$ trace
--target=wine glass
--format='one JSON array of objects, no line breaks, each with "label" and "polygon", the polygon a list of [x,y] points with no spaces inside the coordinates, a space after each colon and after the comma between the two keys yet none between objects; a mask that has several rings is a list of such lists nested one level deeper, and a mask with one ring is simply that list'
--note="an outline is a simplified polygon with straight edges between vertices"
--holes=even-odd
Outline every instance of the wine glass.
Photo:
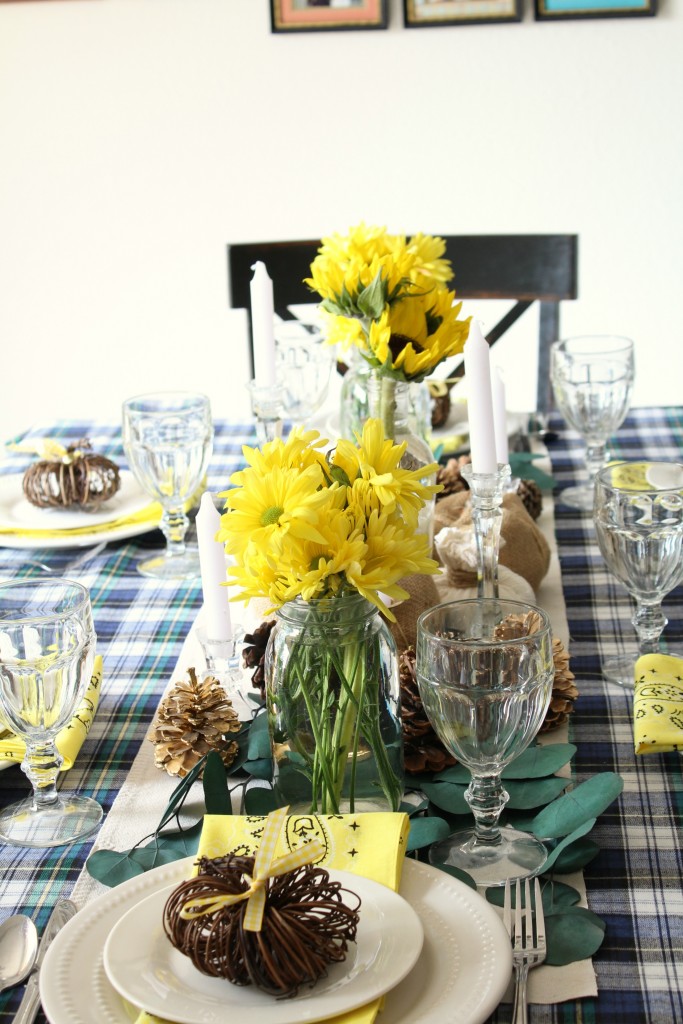
[{"label": "wine glass", "polygon": [[659,652],[661,635],[668,621],[660,608],[663,598],[683,581],[683,464],[651,461],[615,463],[601,470],[596,477],[594,519],[599,547],[609,570],[626,588],[635,601],[636,609],[632,620],[638,639],[638,650],[604,660],[602,666],[604,676],[611,681],[633,686],[635,663],[640,655]]},{"label": "wine glass", "polygon": [[63,758],[56,747],[56,736],[71,720],[82,699],[91,678],[96,640],[88,591],[78,583],[56,579],[17,580],[0,584],[0,711],[8,726],[27,747],[21,767],[33,786],[33,796],[5,808],[0,814],[0,840],[13,845],[40,848],[66,845],[85,838],[96,829],[102,817],[102,807],[92,798],[57,792],[56,781]]},{"label": "wine glass", "polygon": [[586,444],[586,459],[589,477],[588,482],[579,486],[567,488],[560,493],[559,500],[564,504],[582,511],[593,511],[593,482],[596,474],[607,460],[606,442],[623,422],[629,406],[634,376],[634,362],[633,343],[630,339],[616,336],[582,336],[555,342],[551,348],[551,378],[555,399],[565,421],[582,436]]},{"label": "wine glass", "polygon": [[189,523],[185,510],[186,503],[196,492],[203,478],[212,452],[213,432],[209,400],[205,395],[181,392],[163,392],[143,395],[129,399],[123,404],[123,444],[130,468],[145,491],[162,504],[163,512],[160,527],[166,539],[165,553],[138,564],[138,570],[142,575],[160,579],[192,579],[201,575],[197,548],[186,548],[185,537]]},{"label": "wine glass", "polygon": [[481,886],[503,885],[510,878],[524,877],[538,872],[548,855],[542,843],[532,835],[507,827],[500,829],[498,821],[508,797],[500,779],[503,768],[527,747],[540,728],[549,703],[554,675],[551,628],[546,614],[530,604],[499,599],[471,599],[440,605],[422,614],[418,621],[416,666],[420,697],[432,726],[449,751],[472,772],[472,780],[464,795],[475,817],[475,827],[457,832],[430,848],[431,863],[452,865],[465,871]]},{"label": "wine glass", "polygon": [[275,345],[275,370],[277,383],[283,387],[283,409],[288,418],[298,424],[305,423],[322,405],[327,395],[334,358],[334,347],[327,344],[324,333],[319,325],[299,320],[277,322],[274,329]]}]

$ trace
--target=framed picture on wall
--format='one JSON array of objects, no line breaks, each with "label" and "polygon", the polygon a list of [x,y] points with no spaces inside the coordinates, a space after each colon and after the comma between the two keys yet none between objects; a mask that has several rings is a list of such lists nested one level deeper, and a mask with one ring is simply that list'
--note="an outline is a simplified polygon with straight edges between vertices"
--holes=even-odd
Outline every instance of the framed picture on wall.
[{"label": "framed picture on wall", "polygon": [[521,0],[404,0],[404,20],[407,28],[454,25],[477,24],[496,22],[520,22],[522,17]]},{"label": "framed picture on wall", "polygon": [[644,16],[653,16],[656,12],[656,0],[535,0],[535,20],[554,20],[574,18]]},{"label": "framed picture on wall", "polygon": [[272,32],[287,32],[331,30],[383,29],[387,27],[387,0],[270,0]]}]

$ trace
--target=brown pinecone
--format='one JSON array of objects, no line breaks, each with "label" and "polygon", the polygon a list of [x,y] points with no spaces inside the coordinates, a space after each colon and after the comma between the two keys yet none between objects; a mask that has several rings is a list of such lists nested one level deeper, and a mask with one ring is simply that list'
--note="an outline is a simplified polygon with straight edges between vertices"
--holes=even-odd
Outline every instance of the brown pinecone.
[{"label": "brown pinecone", "polygon": [[270,634],[276,623],[276,619],[261,623],[251,634],[245,634],[242,654],[244,667],[255,670],[251,678],[252,687],[259,690],[262,698],[265,699],[265,677],[264,673],[265,653]]},{"label": "brown pinecone", "polygon": [[522,479],[518,485],[517,492],[532,519],[537,520],[541,514],[543,505],[542,492],[539,486],[534,480],[528,479]]},{"label": "brown pinecone", "polygon": [[[575,683],[575,677],[569,667],[570,655],[560,640],[553,638],[553,657],[555,673],[550,703],[539,732],[547,732],[565,723],[573,711],[575,699],[580,695]],[[507,616],[496,628],[495,633],[499,640],[513,639],[532,634],[539,629],[540,619],[537,613],[529,612],[526,616],[514,615]]]},{"label": "brown pinecone", "polygon": [[553,639],[553,654],[555,669],[555,674],[550,703],[540,731],[546,732],[558,727],[566,722],[574,710],[574,702],[580,693],[575,684],[575,677],[569,668],[570,656],[559,639]]},{"label": "brown pinecone", "polygon": [[194,668],[188,668],[189,682],[178,682],[160,704],[148,739],[155,744],[155,765],[173,776],[185,777],[207,751],[217,750],[227,768],[233,762],[238,751],[238,744],[226,737],[240,730],[240,722],[230,700],[216,679],[210,676],[199,682]]},{"label": "brown pinecone", "polygon": [[399,655],[399,670],[401,690],[401,711],[404,745],[404,760],[405,770],[409,773],[418,773],[424,771],[440,771],[455,763],[455,759],[444,747],[434,731],[424,710],[417,686],[414,649],[410,646]]},{"label": "brown pinecone", "polygon": [[469,490],[469,486],[464,478],[461,474],[461,467],[471,462],[470,455],[464,455],[457,458],[450,458],[445,465],[439,467],[437,473],[436,484],[443,484],[443,490],[436,494],[436,501],[451,494]]}]

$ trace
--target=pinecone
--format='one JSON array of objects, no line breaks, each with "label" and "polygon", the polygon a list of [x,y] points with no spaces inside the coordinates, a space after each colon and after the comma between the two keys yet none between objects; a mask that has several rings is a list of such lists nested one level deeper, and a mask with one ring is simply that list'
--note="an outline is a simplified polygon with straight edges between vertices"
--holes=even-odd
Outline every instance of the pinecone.
[{"label": "pinecone", "polygon": [[227,768],[234,760],[238,751],[238,743],[227,738],[230,733],[238,732],[241,726],[237,714],[225,692],[216,679],[210,676],[198,683],[195,668],[188,668],[189,681],[178,682],[160,704],[148,739],[155,744],[155,765],[173,776],[185,777],[207,751],[217,750]]},{"label": "pinecone", "polygon": [[[580,695],[574,681],[575,677],[569,668],[570,656],[560,640],[553,638],[553,657],[555,673],[550,703],[539,732],[547,732],[565,723],[573,711],[575,699]],[[536,612],[529,612],[525,616],[509,615],[496,627],[495,634],[498,639],[514,639],[534,633],[540,627],[540,618]]]},{"label": "pinecone", "polygon": [[417,685],[414,648],[409,647],[399,655],[399,670],[401,690],[401,711],[404,745],[404,760],[405,770],[409,773],[418,773],[424,771],[440,771],[455,763],[455,759],[443,746],[433,730],[422,704]]},{"label": "pinecone", "polygon": [[555,668],[555,674],[550,703],[540,731],[546,732],[558,727],[566,722],[574,710],[574,702],[580,693],[575,684],[575,677],[569,668],[570,656],[559,639],[553,639],[553,656]]},{"label": "pinecone", "polygon": [[440,466],[437,472],[436,484],[443,484],[443,490],[436,494],[436,501],[451,494],[469,490],[469,486],[460,471],[463,465],[470,463],[471,460],[469,455],[464,455],[457,458],[450,458],[444,466]]},{"label": "pinecone", "polygon": [[264,671],[265,653],[270,634],[277,620],[271,620],[259,624],[252,634],[245,634],[242,655],[245,668],[255,669],[251,678],[252,686],[260,691],[261,697],[265,700],[265,678]]},{"label": "pinecone", "polygon": [[538,484],[533,479],[521,479],[517,489],[517,494],[522,501],[532,519],[537,520],[541,514],[543,505],[542,492]]}]

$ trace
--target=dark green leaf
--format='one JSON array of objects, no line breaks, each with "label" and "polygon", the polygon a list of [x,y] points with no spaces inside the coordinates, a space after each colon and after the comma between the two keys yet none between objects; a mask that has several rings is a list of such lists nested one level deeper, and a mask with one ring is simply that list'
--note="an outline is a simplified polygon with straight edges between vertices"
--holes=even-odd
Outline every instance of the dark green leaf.
[{"label": "dark green leaf", "polygon": [[510,452],[509,457],[509,461],[513,477],[519,477],[525,479],[532,479],[544,490],[552,490],[555,484],[554,478],[546,473],[538,467],[534,465],[534,462],[542,457],[541,455],[524,452]]},{"label": "dark green leaf", "polygon": [[465,800],[464,795],[466,787],[447,783],[435,783],[433,784],[424,784],[423,789],[425,794],[436,807],[457,814],[466,814],[470,812],[469,807]]},{"label": "dark green leaf", "polygon": [[429,845],[448,836],[451,830],[449,824],[444,820],[437,817],[421,817],[410,820],[410,830],[407,847],[407,852],[411,852]]},{"label": "dark green leaf", "polygon": [[271,753],[270,738],[268,728],[268,717],[266,713],[261,713],[254,720],[249,731],[248,750],[248,760],[252,761],[270,757]]},{"label": "dark green leaf", "polygon": [[252,761],[246,761],[243,765],[245,772],[254,777],[265,780],[271,780],[273,773],[273,762],[269,757]]},{"label": "dark green leaf", "polygon": [[574,842],[563,850],[555,862],[553,869],[555,873],[566,874],[582,869],[599,854],[599,846],[592,840],[585,837]]},{"label": "dark green leaf", "polygon": [[252,787],[246,791],[244,800],[246,813],[250,815],[267,815],[273,810],[277,808],[278,804],[274,792],[270,789],[259,787]]},{"label": "dark green leaf", "polygon": [[165,811],[157,828],[157,832],[161,831],[166,824],[174,817],[178,814],[192,786],[202,773],[206,760],[207,755],[204,755],[187,774],[173,791],[170,798]]},{"label": "dark green leaf", "polygon": [[402,813],[406,813],[410,817],[412,817],[427,810],[428,808],[428,802],[426,799],[417,804],[402,802],[398,810]]},{"label": "dark green leaf", "polygon": [[599,948],[604,938],[605,924],[598,916],[585,908],[573,906],[563,909],[560,913],[549,915],[545,918],[547,949],[546,963],[553,966],[562,966],[580,960],[592,957]]},{"label": "dark green leaf", "polygon": [[177,859],[175,852],[159,849],[156,844],[121,852],[106,850],[97,851],[89,857],[86,866],[90,875],[107,886],[113,887],[139,874],[165,863],[169,863]]},{"label": "dark green leaf", "polygon": [[541,869],[541,873],[547,873],[553,866],[557,864],[558,860],[565,850],[578,840],[582,838],[592,829],[596,822],[595,817],[582,824],[575,830],[559,842],[549,854]]},{"label": "dark green leaf", "polygon": [[178,859],[196,854],[203,825],[203,818],[188,829],[177,830],[160,835],[157,840],[159,850],[174,851]]},{"label": "dark green leaf", "polygon": [[616,799],[623,789],[623,781],[617,773],[605,772],[592,777],[541,810],[532,823],[532,831],[541,839],[558,838],[569,834],[589,819],[597,817]]},{"label": "dark green leaf", "polygon": [[526,810],[544,805],[555,799],[570,784],[570,780],[551,775],[546,778],[538,778],[527,780],[505,780],[504,787],[510,798],[506,806],[512,810]]},{"label": "dark green leaf", "polygon": [[528,748],[503,769],[502,779],[534,779],[552,775],[571,760],[576,751],[576,747],[572,744],[557,744],[537,745]]},{"label": "dark green leaf", "polygon": [[450,865],[440,863],[436,863],[433,865],[440,870],[463,882],[471,888],[476,890],[477,886],[475,880],[467,873],[463,870]]},{"label": "dark green leaf", "polygon": [[468,785],[471,780],[471,772],[462,764],[458,763],[433,776],[432,782],[447,782]]},{"label": "dark green leaf", "polygon": [[220,756],[215,750],[208,753],[203,776],[203,785],[206,813],[211,814],[232,814],[232,805],[230,795],[227,785],[227,772]]},{"label": "dark green leaf", "polygon": [[[542,895],[542,901],[545,914],[556,913],[559,909],[577,904],[580,899],[580,893],[574,888],[563,883],[547,879],[541,879]],[[504,888],[500,886],[487,888],[485,893],[487,901],[498,907],[504,907]],[[512,904],[514,908],[514,886],[512,892]]]}]

